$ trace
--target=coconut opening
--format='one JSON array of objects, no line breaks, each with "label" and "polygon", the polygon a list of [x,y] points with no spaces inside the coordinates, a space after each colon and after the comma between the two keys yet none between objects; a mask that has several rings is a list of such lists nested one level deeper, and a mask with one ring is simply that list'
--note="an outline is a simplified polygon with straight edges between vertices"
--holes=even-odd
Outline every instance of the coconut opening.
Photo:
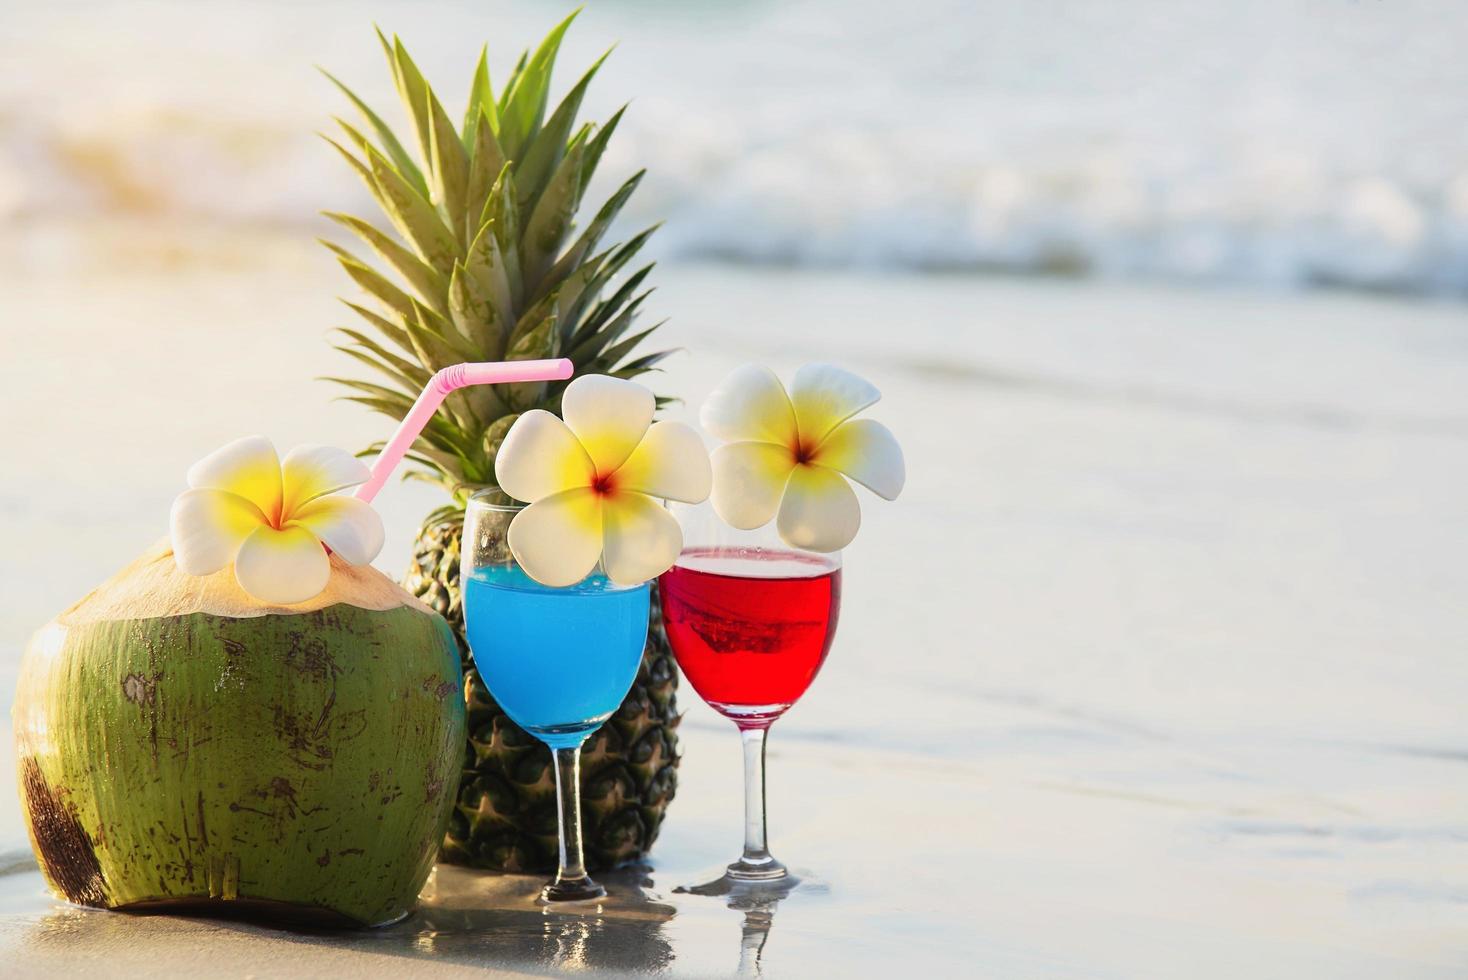
[{"label": "coconut opening", "polygon": [[330,558],[331,574],[325,590],[309,601],[292,605],[266,604],[252,597],[237,584],[232,564],[211,576],[199,577],[187,575],[176,566],[170,541],[164,537],[141,556],[61,614],[56,620],[63,625],[115,620],[149,619],[203,613],[234,618],[246,618],[277,614],[293,615],[315,611],[339,604],[380,611],[406,606],[425,612],[432,611],[374,567],[349,565],[334,553]]}]

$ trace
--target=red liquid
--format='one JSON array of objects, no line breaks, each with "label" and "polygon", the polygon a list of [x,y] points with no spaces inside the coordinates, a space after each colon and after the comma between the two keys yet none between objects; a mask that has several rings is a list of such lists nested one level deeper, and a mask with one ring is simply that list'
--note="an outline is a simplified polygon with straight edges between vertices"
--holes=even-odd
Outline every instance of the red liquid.
[{"label": "red liquid", "polygon": [[665,627],[677,661],[696,692],[715,709],[738,722],[768,723],[801,697],[816,676],[830,648],[838,618],[841,576],[837,563],[815,556],[758,549],[686,549],[675,566],[659,578]]}]

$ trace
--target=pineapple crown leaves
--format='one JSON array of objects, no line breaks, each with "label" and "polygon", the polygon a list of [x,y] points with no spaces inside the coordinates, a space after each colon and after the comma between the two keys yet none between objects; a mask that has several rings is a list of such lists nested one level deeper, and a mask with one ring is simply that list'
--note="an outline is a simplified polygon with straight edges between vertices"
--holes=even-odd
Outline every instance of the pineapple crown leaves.
[{"label": "pineapple crown leaves", "polygon": [[[327,378],[349,390],[343,398],[401,420],[434,372],[457,361],[569,357],[578,375],[598,372],[628,379],[652,371],[671,351],[640,353],[640,346],[662,323],[637,331],[634,323],[652,290],[641,288],[654,266],[631,264],[657,224],[621,243],[603,247],[603,240],[644,176],[643,170],[624,180],[576,235],[575,221],[586,191],[626,105],[601,124],[577,121],[585,94],[611,50],[596,60],[552,109],[551,78],[561,42],[580,7],[555,26],[534,50],[525,50],[497,95],[490,77],[487,45],[479,54],[462,120],[457,127],[399,38],[376,31],[408,120],[408,134],[397,134],[378,113],[333,74],[322,72],[361,116],[361,126],[334,117],[340,135],[324,136],[363,182],[381,209],[381,220],[328,211],[324,215],[366,247],[363,252],[323,240],[352,281],[373,299],[375,308],[344,300],[368,329],[340,329],[337,349],[376,374],[375,380]],[[430,479],[456,495],[493,482],[494,455],[513,418],[532,407],[558,411],[565,381],[464,389],[454,392],[412,448],[409,459],[422,468],[414,477]]]}]

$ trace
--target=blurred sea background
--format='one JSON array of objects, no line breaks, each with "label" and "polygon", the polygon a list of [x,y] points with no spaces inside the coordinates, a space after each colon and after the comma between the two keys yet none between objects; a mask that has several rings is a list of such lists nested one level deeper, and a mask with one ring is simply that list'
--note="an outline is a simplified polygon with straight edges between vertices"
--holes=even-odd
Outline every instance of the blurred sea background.
[{"label": "blurred sea background", "polygon": [[[652,318],[670,318],[653,340],[685,349],[654,382],[685,419],[734,364],[837,360],[877,382],[886,396],[873,412],[904,440],[911,481],[896,505],[863,498],[863,533],[848,553],[841,634],[819,681],[771,738],[774,845],[828,874],[837,898],[779,937],[798,976],[843,941],[855,972],[924,964],[934,973],[985,964],[997,974],[1453,976],[1468,968],[1467,644],[1468,542],[1468,9],[1451,2],[1336,0],[1051,3],[594,0],[566,38],[555,93],[619,38],[584,107],[597,120],[632,102],[588,197],[595,204],[638,167],[649,172],[618,228],[622,238],[657,220]],[[367,193],[318,134],[352,109],[312,65],[325,66],[396,123],[402,117],[371,24],[399,34],[455,114],[482,41],[497,85],[518,53],[566,11],[550,2],[163,2],[10,4],[0,14],[0,390],[6,438],[0,485],[0,697],[8,703],[26,636],[160,537],[189,463],[242,433],[361,447],[391,429],[313,378],[354,369],[327,341],[354,289],[314,237],[336,234],[319,210],[373,214]],[[737,738],[686,686],[682,788],[654,857],[675,870],[726,857],[738,835]],[[378,498],[390,532],[378,567],[397,573],[436,490],[404,483]],[[0,855],[29,866],[18,802],[0,791]],[[680,963],[727,968],[713,953],[680,947]]]},{"label": "blurred sea background", "polygon": [[[1125,4],[1078,0],[1040,5],[924,0],[904,4],[630,1],[595,4],[567,41],[567,65],[588,63],[614,37],[627,41],[592,90],[589,111],[604,118],[629,95],[635,97],[608,173],[646,163],[652,172],[632,219],[668,219],[659,244],[665,256],[775,265],[959,273],[994,271],[1296,288],[1324,285],[1461,297],[1468,289],[1468,85],[1468,20],[1452,2],[1319,0]],[[561,9],[549,3],[154,3],[17,4],[5,13],[4,74],[0,78],[0,214],[12,230],[9,261],[42,261],[58,247],[54,225],[121,217],[171,219],[229,229],[318,230],[317,210],[362,207],[366,197],[313,135],[340,101],[310,66],[322,63],[380,105],[392,101],[368,21],[400,33],[447,94],[465,90],[479,40],[488,39],[501,78],[515,52]]]}]

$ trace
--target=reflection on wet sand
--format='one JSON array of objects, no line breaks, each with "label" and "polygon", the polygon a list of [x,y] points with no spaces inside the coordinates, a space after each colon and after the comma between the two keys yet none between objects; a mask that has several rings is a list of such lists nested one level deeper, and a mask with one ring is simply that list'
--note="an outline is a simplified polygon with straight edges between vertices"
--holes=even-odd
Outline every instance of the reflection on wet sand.
[{"label": "reflection on wet sand", "polygon": [[[771,882],[715,882],[662,901],[648,868],[631,868],[599,875],[609,894],[600,902],[548,908],[536,901],[543,881],[539,876],[502,875],[443,865],[437,867],[414,913],[396,925],[370,930],[337,930],[308,927],[287,928],[258,916],[151,912],[116,913],[50,903],[50,911],[33,920],[20,938],[31,953],[49,957],[68,956],[94,961],[132,958],[144,946],[164,961],[181,962],[202,948],[210,950],[209,962],[271,950],[263,964],[279,975],[314,975],[315,968],[344,953],[413,961],[414,974],[467,966],[505,970],[661,975],[708,968],[743,977],[764,976],[764,956],[778,905],[798,889],[803,894],[827,893],[824,884],[796,876]],[[17,897],[43,889],[37,872],[1,877],[0,897]],[[726,945],[732,920],[727,910],[743,914],[735,960]],[[684,926],[676,941],[666,927],[677,916]]]},{"label": "reflection on wet sand", "polygon": [[740,880],[724,876],[704,884],[674,889],[676,893],[711,898],[726,899],[727,908],[744,912],[737,976],[745,977],[763,976],[762,956],[773,924],[776,909],[782,900],[798,889],[807,894],[826,893],[826,886],[805,873],[792,873],[781,878],[770,880]]},{"label": "reflection on wet sand", "polygon": [[[51,911],[37,918],[22,937],[32,952],[77,956],[91,960],[111,959],[121,947],[130,956],[142,943],[167,962],[177,962],[185,949],[211,948],[215,957],[262,948],[257,941],[264,938],[287,968],[277,975],[315,975],[310,964],[333,951],[416,960],[414,974],[435,964],[563,972],[666,973],[674,960],[673,948],[662,929],[676,909],[653,899],[644,870],[630,869],[599,876],[609,890],[605,901],[549,909],[536,902],[543,879],[532,876],[487,874],[450,866],[436,868],[415,912],[396,925],[366,931],[287,927],[251,916],[186,915],[108,912],[51,903]],[[39,874],[32,872],[3,879],[23,892],[40,892]]]},{"label": "reflection on wet sand", "polygon": [[635,868],[604,874],[598,878],[609,891],[605,899],[594,903],[572,903],[562,907],[543,906],[536,900],[544,880],[535,876],[485,874],[454,866],[440,865],[422,894],[418,911],[403,923],[374,934],[405,955],[428,954],[447,961],[514,963],[563,971],[602,970],[654,973],[666,970],[673,961],[673,949],[661,929],[674,915],[675,907],[657,901],[645,870]]}]

